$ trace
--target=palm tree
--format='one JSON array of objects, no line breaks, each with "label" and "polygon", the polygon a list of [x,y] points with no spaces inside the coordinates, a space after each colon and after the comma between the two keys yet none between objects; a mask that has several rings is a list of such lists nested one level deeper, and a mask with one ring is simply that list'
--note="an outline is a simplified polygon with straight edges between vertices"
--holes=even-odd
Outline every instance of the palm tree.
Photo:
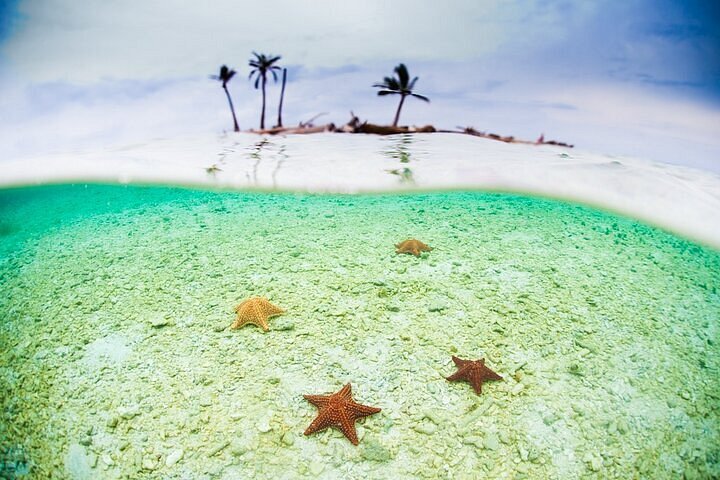
[{"label": "palm tree", "polygon": [[401,95],[400,101],[397,109],[393,123],[393,127],[397,126],[401,110],[405,99],[408,95],[415,97],[424,101],[429,102],[430,100],[426,97],[412,92],[418,77],[414,77],[411,81],[405,64],[400,63],[394,70],[398,77],[385,77],[382,83],[373,85],[373,87],[380,88],[377,95],[381,96],[393,94],[397,94]]},{"label": "palm tree", "polygon": [[285,89],[287,76],[287,69],[283,68],[281,92],[278,109],[278,116],[277,127],[283,127],[282,120],[282,112],[284,96]]},{"label": "palm tree", "polygon": [[215,80],[222,81],[222,87],[225,91],[230,106],[234,124],[234,131],[239,132],[240,130],[237,122],[233,104],[228,90],[227,88],[227,84],[236,73],[234,70],[230,69],[225,65],[222,65],[220,69],[219,75],[212,75],[209,77]]},{"label": "palm tree", "polygon": [[249,60],[249,66],[253,67],[248,78],[256,77],[254,85],[256,89],[262,84],[262,105],[260,123],[260,129],[264,129],[264,121],[266,101],[266,94],[265,89],[268,72],[272,73],[274,81],[277,81],[277,77],[276,70],[280,70],[280,67],[273,64],[281,58],[280,56],[268,56],[254,52],[253,55],[257,58]]}]

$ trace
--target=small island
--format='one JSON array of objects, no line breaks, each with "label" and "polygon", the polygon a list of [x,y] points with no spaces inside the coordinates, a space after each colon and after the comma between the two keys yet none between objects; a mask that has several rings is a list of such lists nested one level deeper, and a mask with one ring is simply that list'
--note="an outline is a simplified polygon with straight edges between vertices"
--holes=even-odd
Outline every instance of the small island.
[{"label": "small island", "polygon": [[[413,97],[429,103],[430,99],[426,96],[415,93],[414,88],[419,77],[410,78],[407,67],[402,62],[394,68],[394,75],[385,77],[382,82],[373,85],[379,96],[399,95],[400,99],[391,125],[384,125],[363,121],[351,111],[349,122],[339,126],[333,123],[315,125],[314,121],[319,115],[305,122],[299,122],[297,126],[289,127],[283,125],[282,112],[287,80],[287,68],[282,68],[282,82],[278,106],[277,124],[269,129],[265,125],[265,116],[267,100],[266,88],[269,74],[276,83],[280,67],[275,63],[283,57],[276,55],[267,55],[253,52],[254,57],[248,62],[251,69],[249,79],[254,81],[254,88],[262,91],[262,103],[259,129],[251,129],[246,132],[268,135],[308,134],[330,132],[340,133],[386,135],[424,133],[457,133],[509,143],[516,143],[534,145],[550,145],[571,148],[575,145],[553,140],[546,140],[543,133],[535,141],[518,139],[513,136],[505,136],[478,130],[471,126],[448,129],[440,129],[431,124],[420,126],[405,126],[399,125],[401,111],[407,97]],[[236,71],[222,64],[218,75],[211,75],[210,78],[222,82],[222,87],[227,97],[233,120],[233,131],[240,132],[231,97],[227,87],[228,82],[234,77]]]}]

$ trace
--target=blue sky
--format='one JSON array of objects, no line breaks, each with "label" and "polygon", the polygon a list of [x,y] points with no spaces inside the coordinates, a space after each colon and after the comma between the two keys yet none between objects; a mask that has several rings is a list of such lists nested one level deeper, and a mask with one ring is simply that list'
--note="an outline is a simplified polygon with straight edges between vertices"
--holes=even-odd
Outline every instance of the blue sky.
[{"label": "blue sky", "polygon": [[[241,128],[257,127],[260,97],[247,80],[247,62],[253,50],[281,55],[290,72],[284,123],[293,124],[325,111],[320,121],[346,122],[350,109],[363,118],[379,123],[392,121],[396,99],[376,97],[371,85],[390,73],[397,63],[406,62],[412,75],[421,76],[416,89],[433,100],[429,103],[407,101],[400,123],[434,125],[447,128],[470,125],[478,129],[532,139],[541,133],[591,151],[636,156],[720,171],[720,3],[703,1],[639,0],[582,2],[558,0],[495,1],[485,0],[362,2],[269,0],[264,2],[192,2],[148,0],[87,1],[61,0],[4,1],[0,11],[0,159],[63,150],[89,148],[191,133],[220,132],[232,126],[222,90],[207,78],[224,62],[240,72],[230,84]],[[269,86],[269,116],[273,118],[279,88]]]}]

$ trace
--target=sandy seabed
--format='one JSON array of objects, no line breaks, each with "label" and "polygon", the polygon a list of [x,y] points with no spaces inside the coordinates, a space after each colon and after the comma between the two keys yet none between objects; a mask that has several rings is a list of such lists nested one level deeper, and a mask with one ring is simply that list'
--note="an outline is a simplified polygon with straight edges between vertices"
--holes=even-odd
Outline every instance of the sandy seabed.
[{"label": "sandy seabed", "polygon": [[[720,308],[720,253],[637,222],[578,205],[514,195],[463,192],[390,195],[309,195],[212,192],[167,188],[70,185],[0,190],[0,477],[224,479],[249,478],[711,478],[720,476],[720,362],[718,343]],[[317,412],[301,395],[335,392],[350,381],[356,401],[383,409],[357,424],[361,444],[355,447],[334,428],[308,437],[302,434]],[[253,326],[229,331],[235,305],[250,296],[265,296],[288,312],[271,320],[267,334]],[[486,384],[480,397],[466,383],[450,383],[443,378],[455,371],[450,355],[485,359],[505,380]],[[435,248],[420,258],[394,254],[394,244],[413,236]]]}]

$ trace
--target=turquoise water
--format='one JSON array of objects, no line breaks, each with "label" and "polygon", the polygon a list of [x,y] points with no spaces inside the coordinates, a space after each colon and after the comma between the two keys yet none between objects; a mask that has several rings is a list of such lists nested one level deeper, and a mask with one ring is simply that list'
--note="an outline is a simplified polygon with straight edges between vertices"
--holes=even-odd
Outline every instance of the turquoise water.
[{"label": "turquoise water", "polygon": [[[216,192],[150,187],[64,185],[0,191],[0,405],[0,477],[59,478],[675,478],[710,478],[720,476],[720,384],[718,346],[720,253],[634,221],[577,205],[513,195],[466,192],[357,196]],[[358,422],[359,447],[333,428],[307,437],[302,434],[318,412],[302,395],[333,393],[351,381],[355,400],[383,411]],[[235,305],[252,296],[266,296],[287,313],[271,319],[267,334],[253,325],[230,331]],[[478,397],[466,383],[450,383],[443,378],[455,372],[451,357],[481,358],[505,380],[486,384]],[[412,236],[435,248],[421,257],[395,254],[394,244]]]}]

